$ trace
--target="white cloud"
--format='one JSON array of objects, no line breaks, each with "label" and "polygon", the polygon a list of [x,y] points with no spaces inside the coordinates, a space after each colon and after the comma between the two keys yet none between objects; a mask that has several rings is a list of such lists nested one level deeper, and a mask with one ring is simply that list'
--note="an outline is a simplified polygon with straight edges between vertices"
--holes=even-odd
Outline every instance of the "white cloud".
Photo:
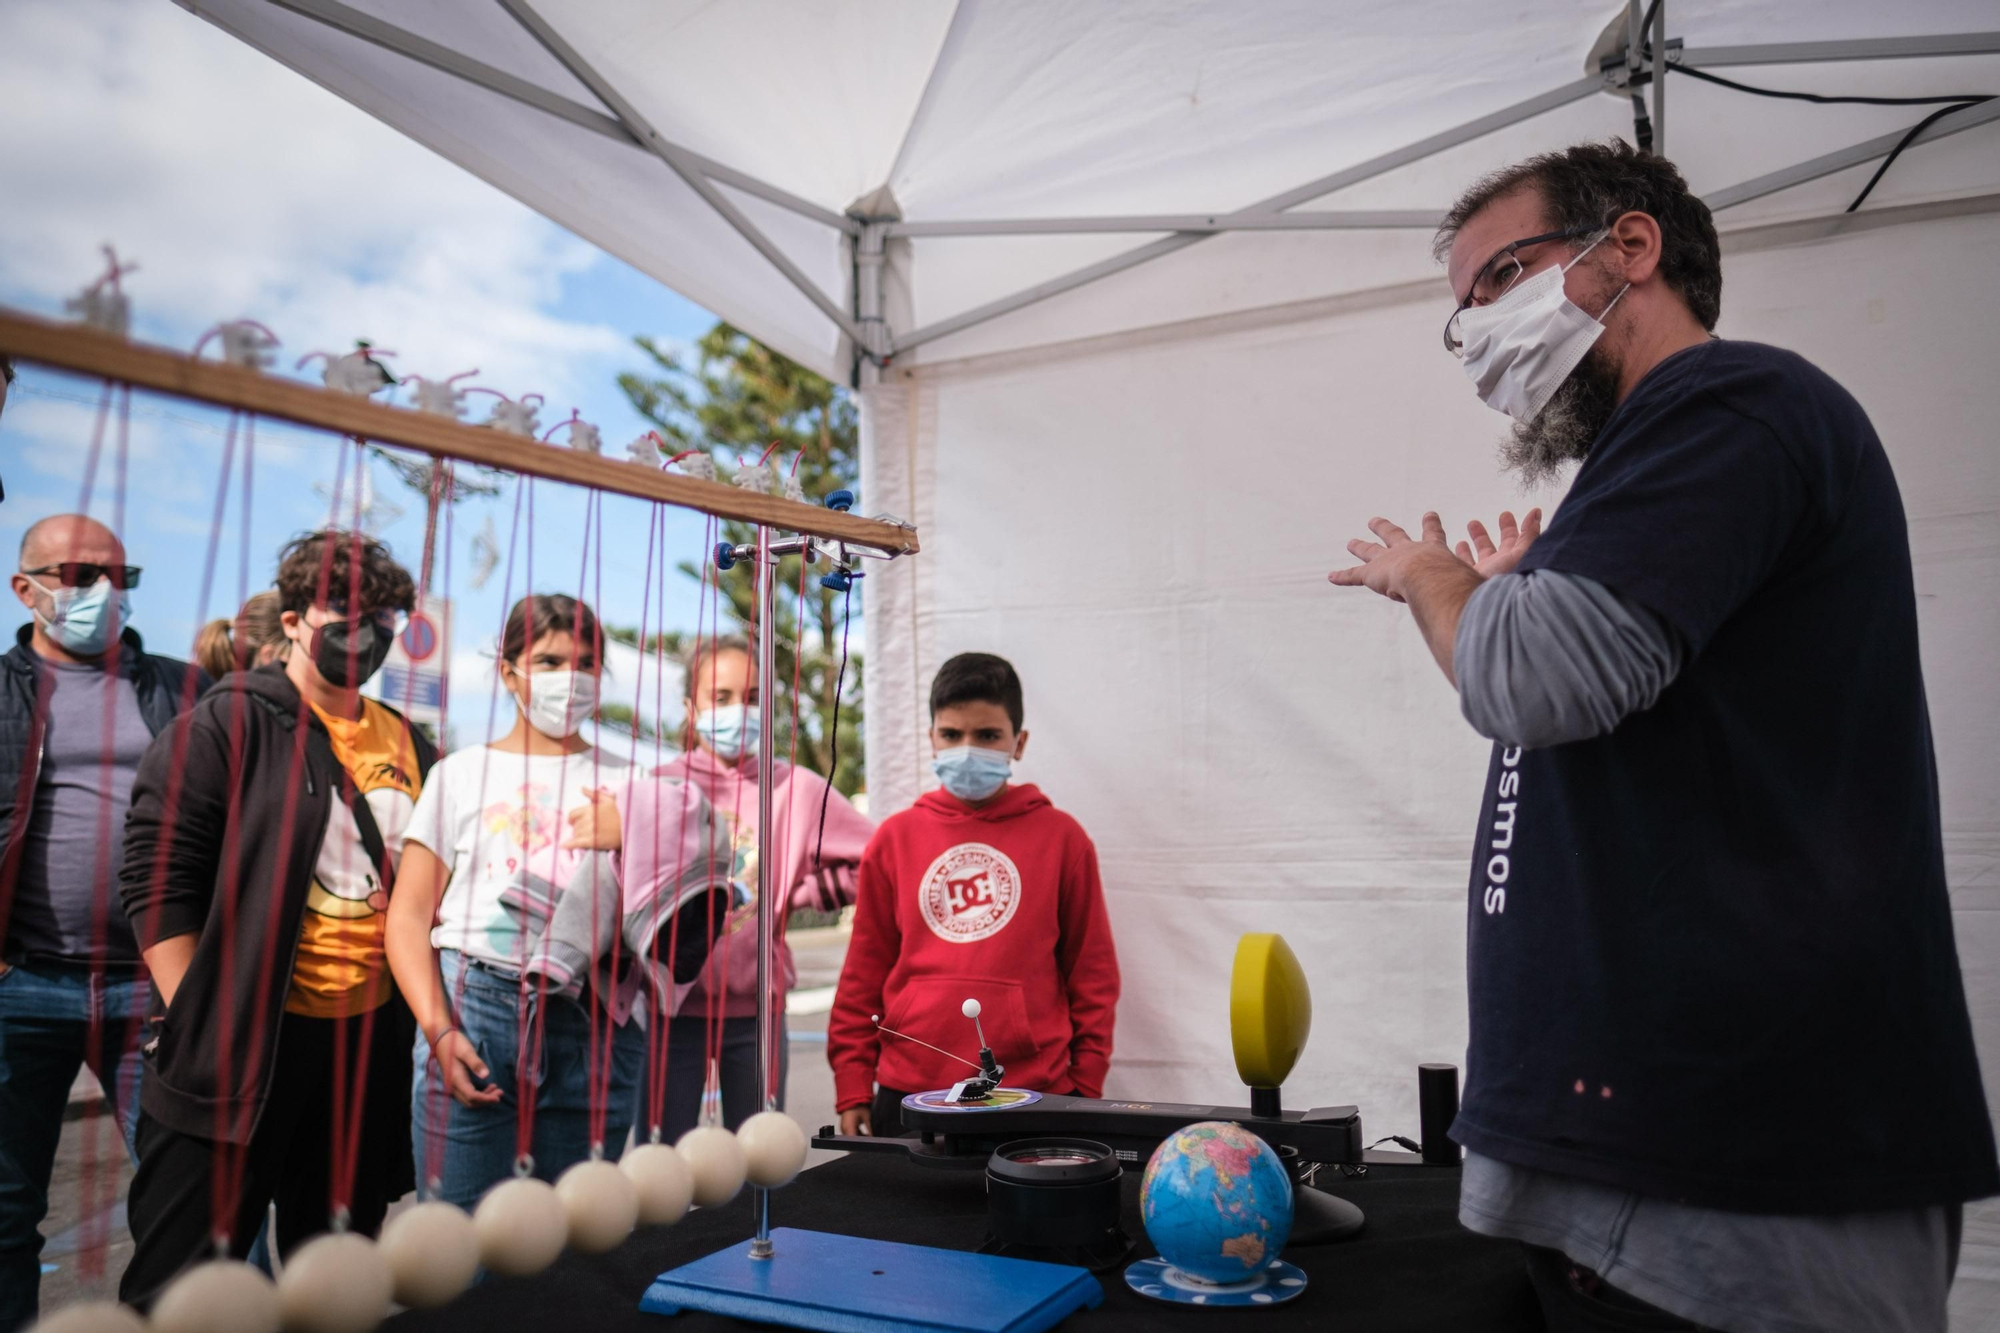
[{"label": "white cloud", "polygon": [[96,247],[108,239],[141,266],[129,281],[140,336],[187,343],[217,320],[250,315],[278,331],[286,364],[309,350],[347,348],[357,336],[403,352],[395,367],[443,376],[478,365],[482,381],[509,393],[544,392],[556,418],[607,389],[606,361],[630,361],[624,331],[560,319],[542,309],[559,299],[562,281],[601,261],[595,249],[268,58],[173,6],[97,0],[14,0],[0,47],[0,116],[15,128],[0,145],[0,175],[8,202],[0,212],[0,286],[52,312],[102,267]]}]

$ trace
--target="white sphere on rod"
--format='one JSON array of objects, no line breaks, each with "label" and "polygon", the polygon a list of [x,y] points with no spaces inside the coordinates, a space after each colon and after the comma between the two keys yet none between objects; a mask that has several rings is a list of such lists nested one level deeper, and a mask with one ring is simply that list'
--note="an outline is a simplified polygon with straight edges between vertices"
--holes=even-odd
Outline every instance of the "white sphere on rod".
[{"label": "white sphere on rod", "polygon": [[780,1111],[768,1110],[747,1118],[735,1133],[743,1151],[747,1178],[752,1184],[766,1188],[778,1188],[791,1182],[805,1164],[809,1143],[803,1130],[791,1117]]},{"label": "white sphere on rod", "polygon": [[455,1205],[438,1200],[421,1202],[389,1219],[378,1244],[392,1275],[394,1301],[409,1308],[426,1309],[442,1306],[470,1286],[480,1263],[480,1242],[472,1216]]},{"label": "white sphere on rod", "polygon": [[675,1147],[688,1166],[693,1182],[693,1202],[703,1207],[713,1207],[727,1202],[739,1193],[746,1178],[746,1164],[742,1147],[734,1134],[719,1126],[699,1126],[684,1133]]},{"label": "white sphere on rod", "polygon": [[135,1311],[114,1301],[93,1301],[72,1305],[42,1318],[29,1327],[29,1333],[145,1333],[145,1323]]},{"label": "white sphere on rod", "polygon": [[370,1333],[388,1314],[394,1282],[387,1260],[369,1239],[354,1233],[318,1235],[285,1260],[277,1286],[283,1327],[290,1333]]},{"label": "white sphere on rod", "polygon": [[982,1014],[982,1006],[976,998],[967,998],[961,1006],[961,1013],[968,1018],[977,1019]]},{"label": "white sphere on rod", "polygon": [[213,1260],[191,1269],[172,1282],[153,1306],[149,1322],[155,1333],[277,1333],[280,1316],[279,1294],[269,1278],[249,1264],[234,1260]]},{"label": "white sphere on rod", "polygon": [[644,1143],[624,1154],[618,1167],[634,1184],[638,1197],[638,1222],[643,1225],[672,1225],[685,1215],[693,1199],[694,1184],[690,1168],[674,1147],[663,1143]]},{"label": "white sphere on rod", "polygon": [[563,1172],[555,1187],[566,1214],[569,1247],[581,1253],[603,1254],[619,1246],[631,1233],[637,1221],[639,1205],[637,1187],[613,1162],[597,1159],[577,1163]]},{"label": "white sphere on rod", "polygon": [[568,1220],[562,1203],[551,1184],[532,1178],[513,1178],[494,1186],[482,1199],[473,1214],[482,1263],[495,1272],[507,1276],[530,1276],[547,1268],[560,1254],[568,1236]]}]

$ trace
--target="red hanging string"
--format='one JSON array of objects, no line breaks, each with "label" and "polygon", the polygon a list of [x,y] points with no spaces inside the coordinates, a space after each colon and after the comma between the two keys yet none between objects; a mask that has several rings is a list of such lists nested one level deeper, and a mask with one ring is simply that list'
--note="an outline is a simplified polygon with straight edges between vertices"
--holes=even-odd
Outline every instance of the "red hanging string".
[{"label": "red hanging string", "polygon": [[[537,1085],[535,1073],[540,1067],[541,1003],[530,1004],[527,985],[519,984],[516,993],[516,1149],[517,1167],[531,1161],[532,1135]],[[534,510],[534,479],[527,479],[526,549],[524,587],[526,596],[533,596]],[[532,757],[524,740],[522,756],[522,781],[515,797],[525,805],[529,797]],[[525,983],[525,967],[528,945],[526,925],[516,931],[516,974]],[[521,871],[525,885],[532,857],[532,832],[524,816]],[[533,645],[524,635],[524,652],[531,652]],[[532,626],[532,616],[524,616],[524,624]]]},{"label": "red hanging string", "polygon": [[[117,707],[107,698],[100,735],[100,761],[97,845],[92,888],[92,943],[86,1006],[86,1049],[96,1051],[98,1068],[104,1071],[109,1053],[113,1089],[118,1086],[118,1070],[124,1046],[108,1053],[104,1043],[103,1003],[109,933],[112,851],[118,840],[111,825],[111,796],[115,759]],[[109,1209],[116,1199],[116,1171],[111,1172],[112,1190],[100,1216],[98,1142],[102,1117],[88,1117],[83,1125],[80,1183],[84,1208],[80,1267],[87,1280],[102,1276],[104,1242],[109,1230]],[[122,537],[124,531],[129,457],[130,387],[121,392],[111,530]],[[123,671],[122,643],[114,641],[110,646],[104,685],[115,697]],[[114,1111],[122,1109],[122,1102],[108,1098]],[[127,626],[118,625],[120,639]]]},{"label": "red hanging string", "polygon": [[[449,1099],[439,1080],[432,1079],[425,1100],[422,1130],[425,1136],[426,1179],[417,1182],[423,1193],[434,1195],[431,1179],[442,1179],[442,1165],[446,1150],[446,1129]],[[442,492],[448,497],[443,510],[443,535],[442,578],[443,598],[448,605],[452,592],[452,558],[454,498],[452,464],[438,460],[433,463],[443,477]],[[444,624],[439,627],[441,660],[444,666],[439,707],[438,748],[443,749],[450,735],[450,669],[454,649],[451,637],[451,618],[447,617]]]}]

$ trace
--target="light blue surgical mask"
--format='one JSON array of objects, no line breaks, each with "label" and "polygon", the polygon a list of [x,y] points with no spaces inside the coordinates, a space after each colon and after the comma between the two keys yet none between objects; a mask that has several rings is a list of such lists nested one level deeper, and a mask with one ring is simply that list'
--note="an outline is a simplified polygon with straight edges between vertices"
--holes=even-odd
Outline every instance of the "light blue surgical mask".
[{"label": "light blue surgical mask", "polygon": [[700,711],[695,720],[695,730],[709,749],[726,761],[734,762],[746,753],[756,749],[761,736],[760,716],[756,710],[741,704],[711,708]]},{"label": "light blue surgical mask", "polygon": [[111,644],[115,633],[130,622],[131,606],[128,592],[114,588],[110,579],[101,578],[88,588],[59,587],[51,589],[35,581],[35,586],[48,593],[53,604],[51,617],[44,617],[38,609],[35,614],[49,638],[66,651],[82,659],[102,656]]},{"label": "light blue surgical mask", "polygon": [[932,762],[932,769],[948,792],[969,803],[983,801],[997,793],[1010,777],[1012,759],[1006,752],[975,746],[959,746],[937,751]]}]

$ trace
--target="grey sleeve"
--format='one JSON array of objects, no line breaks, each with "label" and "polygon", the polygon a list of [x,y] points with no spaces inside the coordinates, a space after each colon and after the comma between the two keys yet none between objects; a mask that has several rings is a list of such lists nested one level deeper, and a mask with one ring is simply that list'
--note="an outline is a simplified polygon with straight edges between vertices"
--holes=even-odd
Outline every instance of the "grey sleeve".
[{"label": "grey sleeve", "polygon": [[1494,577],[1477,589],[1463,610],[1455,637],[1453,658],[1463,717],[1481,734],[1505,744],[1541,748],[1605,734],[1630,714],[1650,707],[1683,666],[1686,650],[1678,634],[1653,612],[1589,578],[1549,569]]}]

